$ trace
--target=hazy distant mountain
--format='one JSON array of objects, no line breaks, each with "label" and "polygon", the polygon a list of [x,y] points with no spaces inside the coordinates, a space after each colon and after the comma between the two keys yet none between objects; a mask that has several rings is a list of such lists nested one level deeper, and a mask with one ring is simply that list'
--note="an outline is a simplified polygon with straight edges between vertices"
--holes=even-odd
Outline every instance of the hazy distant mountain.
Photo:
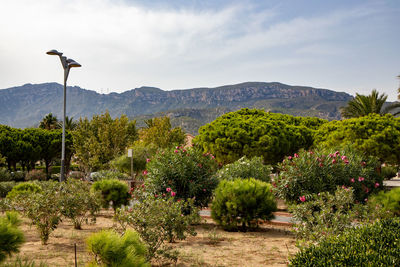
[{"label": "hazy distant mountain", "polygon": [[[182,90],[164,91],[158,88],[150,87],[143,87],[134,89],[121,93],[100,94],[94,91],[83,89],[79,87],[67,87],[67,115],[76,119],[86,116],[90,117],[94,114],[98,114],[108,110],[112,116],[119,116],[123,114],[140,119],[153,117],[150,114],[165,114],[171,117],[174,124],[182,126],[192,133],[196,133],[198,127],[227,112],[245,107],[262,109],[273,112],[278,112],[302,116],[315,116],[331,120],[340,118],[339,107],[343,106],[353,97],[347,93],[301,86],[291,86],[279,83],[248,82],[234,85],[229,85],[213,88],[199,88]],[[63,92],[62,85],[55,83],[47,83],[43,84],[26,84],[22,86],[0,90],[0,124],[5,124],[15,127],[27,127],[35,125],[47,114],[51,112],[60,119],[62,115]]]}]

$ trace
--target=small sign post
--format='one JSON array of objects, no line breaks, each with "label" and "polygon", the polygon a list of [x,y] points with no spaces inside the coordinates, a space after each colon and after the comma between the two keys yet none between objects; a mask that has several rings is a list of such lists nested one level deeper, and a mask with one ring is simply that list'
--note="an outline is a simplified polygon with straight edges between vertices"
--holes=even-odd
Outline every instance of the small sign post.
[{"label": "small sign post", "polygon": [[131,159],[131,175],[132,181],[134,181],[133,168],[133,153],[132,149],[128,149],[128,157],[132,158]]}]

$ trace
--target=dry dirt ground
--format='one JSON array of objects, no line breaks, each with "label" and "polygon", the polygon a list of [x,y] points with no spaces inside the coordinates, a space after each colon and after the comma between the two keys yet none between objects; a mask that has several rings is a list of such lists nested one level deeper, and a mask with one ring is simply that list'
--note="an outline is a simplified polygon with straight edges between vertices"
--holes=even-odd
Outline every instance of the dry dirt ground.
[{"label": "dry dirt ground", "polygon": [[[197,235],[172,244],[178,250],[180,255],[176,266],[184,267],[189,266],[286,266],[288,257],[297,251],[294,238],[287,226],[263,225],[255,232],[226,232],[221,229],[210,219],[204,219],[204,222],[196,227]],[[19,256],[36,262],[37,266],[41,261],[50,266],[74,266],[74,243],[77,247],[77,258],[78,266],[83,266],[90,260],[90,256],[86,251],[85,238],[92,233],[104,229],[113,228],[112,211],[102,211],[95,224],[89,225],[83,225],[83,230],[75,230],[69,221],[63,221],[52,234],[47,245],[42,245],[38,234],[34,226],[30,226],[26,219],[22,226],[26,239]]]}]

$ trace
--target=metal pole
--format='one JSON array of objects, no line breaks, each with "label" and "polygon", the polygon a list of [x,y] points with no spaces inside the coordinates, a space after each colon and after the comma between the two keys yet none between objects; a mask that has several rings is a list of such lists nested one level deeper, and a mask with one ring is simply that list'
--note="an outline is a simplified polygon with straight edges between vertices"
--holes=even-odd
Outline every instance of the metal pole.
[{"label": "metal pole", "polygon": [[66,67],[65,69],[64,67],[64,80],[63,99],[63,115],[62,134],[62,148],[61,159],[60,178],[60,182],[66,181],[65,180],[65,131],[66,111],[66,94],[67,80],[69,72],[70,67]]},{"label": "metal pole", "polygon": [[75,259],[75,267],[77,267],[77,254],[76,243],[74,243],[74,247]]},{"label": "metal pole", "polygon": [[134,180],[133,165],[133,156],[132,154],[131,161],[131,176],[133,182]]}]

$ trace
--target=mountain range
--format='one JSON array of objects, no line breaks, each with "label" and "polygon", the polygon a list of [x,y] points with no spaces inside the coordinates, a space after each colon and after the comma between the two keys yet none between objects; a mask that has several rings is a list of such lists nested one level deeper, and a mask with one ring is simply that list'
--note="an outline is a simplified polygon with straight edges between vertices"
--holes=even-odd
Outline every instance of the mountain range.
[{"label": "mountain range", "polygon": [[[302,86],[291,86],[276,82],[267,83],[263,82],[248,82],[240,84],[228,85],[212,88],[200,88],[166,91],[153,87],[141,87],[121,93],[100,94],[94,91],[81,88],[76,86],[67,88],[67,115],[76,119],[80,117],[90,117],[95,114],[99,114],[108,110],[113,117],[124,114],[133,119],[137,119],[139,127],[143,124],[143,120],[156,116],[170,116],[173,126],[180,126],[189,133],[196,134],[199,127],[225,113],[245,107],[263,109],[267,111],[283,113],[300,116],[314,116],[330,120],[340,119],[339,108],[345,105],[353,97],[347,93]],[[37,125],[44,116],[51,112],[60,119],[62,115],[63,95],[63,86],[57,83],[44,83],[42,84],[29,84],[0,90],[0,124],[23,128]]]}]

